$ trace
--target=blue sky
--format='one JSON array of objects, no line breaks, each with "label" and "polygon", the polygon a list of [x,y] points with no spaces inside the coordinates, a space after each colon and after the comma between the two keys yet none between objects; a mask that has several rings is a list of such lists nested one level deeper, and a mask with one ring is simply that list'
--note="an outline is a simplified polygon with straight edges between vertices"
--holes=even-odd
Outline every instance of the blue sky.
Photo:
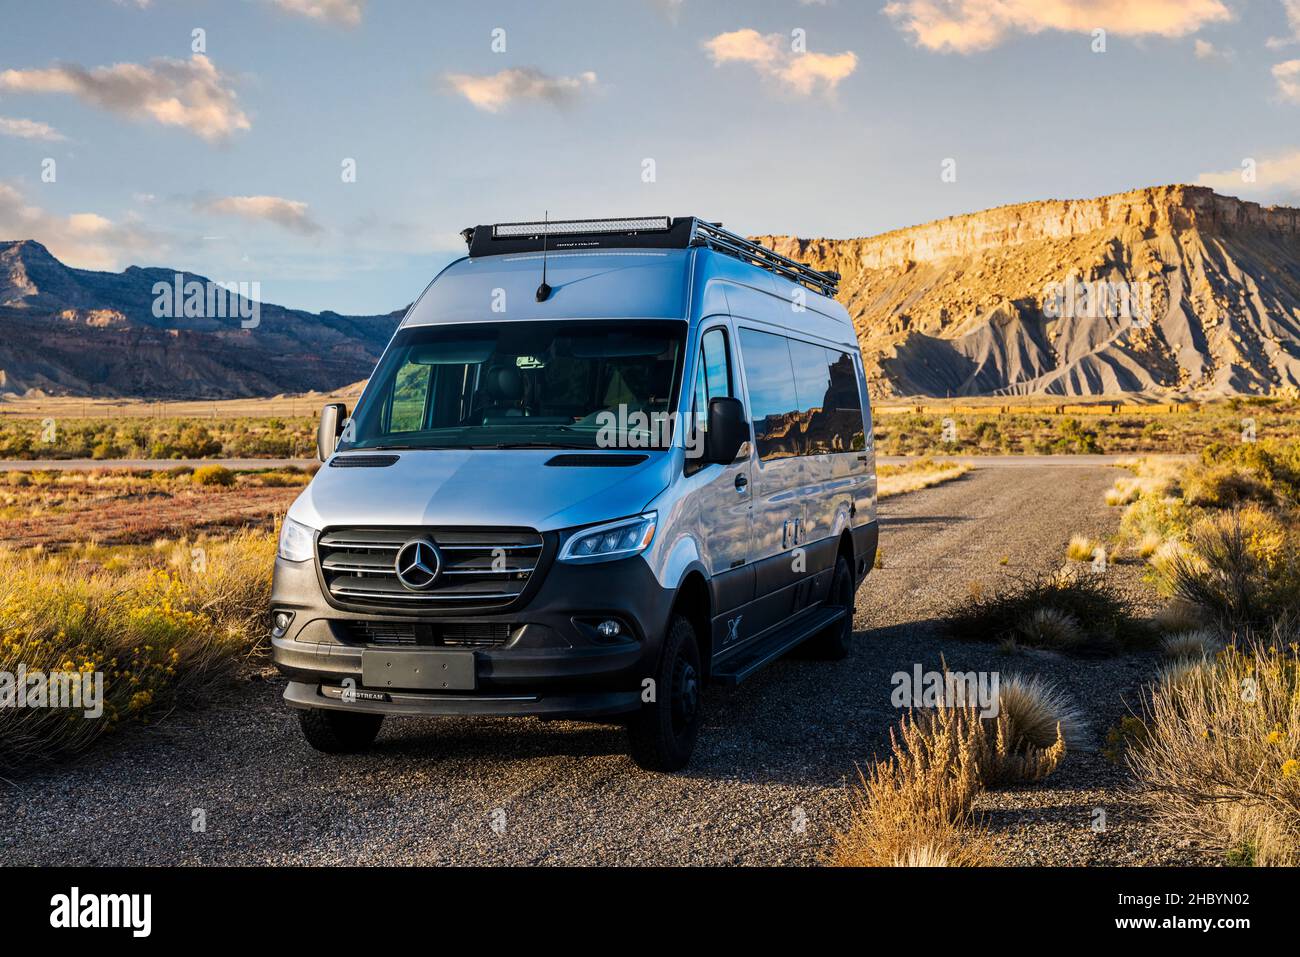
[{"label": "blue sky", "polygon": [[[0,2],[0,239],[36,238],[72,265],[116,270],[132,264],[175,266],[227,281],[259,281],[264,300],[314,310],[380,313],[409,303],[441,265],[464,249],[455,233],[473,223],[535,218],[666,213],[703,215],[745,232],[850,237],[1024,200],[1091,196],[1169,182],[1201,182],[1242,198],[1300,205],[1300,0],[792,0],[567,0],[455,3],[384,0],[49,0]],[[343,160],[356,160],[356,182],[341,179]],[[1255,160],[1255,181],[1242,182],[1242,161]],[[193,30],[204,30],[204,53],[193,53]],[[955,160],[955,183],[940,176],[947,159]],[[497,28],[504,30],[504,52],[493,51]]]}]

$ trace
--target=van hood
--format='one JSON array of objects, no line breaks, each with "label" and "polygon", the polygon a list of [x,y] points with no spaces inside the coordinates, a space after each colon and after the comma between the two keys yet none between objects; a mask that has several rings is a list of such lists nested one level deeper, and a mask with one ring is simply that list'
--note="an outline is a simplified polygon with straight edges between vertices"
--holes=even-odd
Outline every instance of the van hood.
[{"label": "van hood", "polygon": [[289,510],[289,517],[315,529],[342,526],[520,526],[546,531],[594,523],[637,514],[668,486],[676,455],[671,451],[650,451],[642,463],[618,466],[549,466],[544,463],[562,455],[603,456],[621,453],[596,451],[590,453],[551,449],[466,450],[414,450],[374,454],[397,455],[397,462],[383,467],[351,467],[323,466]]}]

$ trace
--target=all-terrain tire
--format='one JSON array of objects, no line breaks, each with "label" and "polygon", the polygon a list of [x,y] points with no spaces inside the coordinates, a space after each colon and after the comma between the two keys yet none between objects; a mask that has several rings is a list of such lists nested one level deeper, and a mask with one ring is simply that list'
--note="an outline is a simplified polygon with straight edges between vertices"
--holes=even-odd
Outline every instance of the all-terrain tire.
[{"label": "all-terrain tire", "polygon": [[827,607],[842,607],[846,612],[840,620],[806,642],[805,647],[809,656],[826,660],[839,660],[846,657],[850,648],[853,631],[854,601],[856,589],[850,562],[841,554],[837,559],[826,603]]},{"label": "all-terrain tire", "polygon": [[299,714],[300,726],[307,741],[315,750],[330,754],[360,753],[368,750],[377,736],[383,721],[384,715],[326,709],[300,709]]},{"label": "all-terrain tire", "polygon": [[680,615],[674,615],[670,621],[654,680],[655,701],[645,702],[628,720],[629,754],[640,767],[648,771],[667,772],[679,770],[687,764],[693,751],[700,723],[702,678],[697,637],[692,622]]}]

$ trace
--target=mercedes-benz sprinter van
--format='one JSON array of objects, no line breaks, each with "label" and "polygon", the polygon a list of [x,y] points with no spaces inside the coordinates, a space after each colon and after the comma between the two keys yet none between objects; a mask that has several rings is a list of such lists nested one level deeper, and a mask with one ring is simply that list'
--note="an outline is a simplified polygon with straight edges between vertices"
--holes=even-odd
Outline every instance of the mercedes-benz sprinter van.
[{"label": "mercedes-benz sprinter van", "polygon": [[797,645],[827,660],[845,656],[852,633],[855,592],[874,562],[878,536],[872,419],[855,330],[834,295],[839,276],[817,271],[695,217],[496,224],[465,230],[470,255],[447,266],[409,309],[349,417],[341,405],[326,405],[318,429],[320,470],[290,508],[280,536],[271,603],[273,653],[309,744],[325,752],[359,751],[371,745],[385,716],[508,715],[624,722],[632,758],[647,770],[678,770],[691,756],[701,717],[701,690],[706,683],[736,684]]}]

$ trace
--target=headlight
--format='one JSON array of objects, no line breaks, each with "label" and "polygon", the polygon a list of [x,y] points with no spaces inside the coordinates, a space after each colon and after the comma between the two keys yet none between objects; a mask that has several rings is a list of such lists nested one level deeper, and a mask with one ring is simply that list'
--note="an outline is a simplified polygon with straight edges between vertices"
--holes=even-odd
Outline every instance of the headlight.
[{"label": "headlight", "polygon": [[286,517],[283,523],[278,546],[278,556],[288,561],[299,562],[313,558],[314,533],[313,529]]},{"label": "headlight", "polygon": [[636,517],[605,524],[577,532],[565,543],[558,560],[569,562],[596,562],[623,558],[643,552],[652,542],[656,528],[657,512],[648,512]]}]

